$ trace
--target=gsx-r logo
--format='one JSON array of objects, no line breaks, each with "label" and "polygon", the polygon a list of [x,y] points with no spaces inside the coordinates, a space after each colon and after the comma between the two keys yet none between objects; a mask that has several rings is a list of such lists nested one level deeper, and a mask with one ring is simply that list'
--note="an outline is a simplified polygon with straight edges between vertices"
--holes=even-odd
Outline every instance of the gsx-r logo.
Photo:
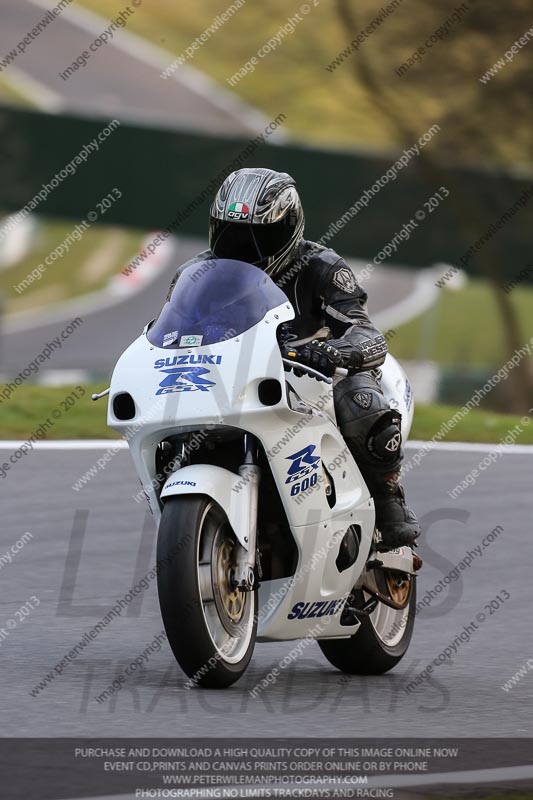
[{"label": "gsx-r logo", "polygon": [[194,367],[190,366],[161,370],[168,375],[159,384],[160,388],[156,392],[156,396],[168,393],[200,391],[207,391],[216,383],[203,377],[211,371],[202,367]]},{"label": "gsx-r logo", "polygon": [[286,484],[299,480],[310,473],[319,466],[320,458],[312,454],[316,447],[315,445],[309,445],[296,453],[287,457],[292,462],[287,472],[288,477],[285,482]]}]

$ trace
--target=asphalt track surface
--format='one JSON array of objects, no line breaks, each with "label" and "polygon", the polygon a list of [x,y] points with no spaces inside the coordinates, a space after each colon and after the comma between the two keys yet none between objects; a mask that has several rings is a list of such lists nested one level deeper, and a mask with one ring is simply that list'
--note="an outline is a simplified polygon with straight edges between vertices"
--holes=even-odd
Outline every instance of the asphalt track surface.
[{"label": "asphalt track surface", "polygon": [[[219,91],[218,96],[200,75],[181,69],[179,77],[187,72],[188,79],[162,79],[159,72],[174,60],[170,53],[168,62],[157,63],[162,54],[155,49],[153,58],[145,57],[152,52],[147,44],[129,52],[116,46],[120,38],[120,28],[112,40],[92,54],[85,67],[80,68],[65,80],[60,76],[102,31],[110,26],[110,20],[99,21],[79,7],[73,6],[54,19],[5,70],[6,78],[18,72],[36,82],[35,89],[43,88],[42,97],[50,92],[57,101],[53,103],[54,108],[86,115],[101,115],[124,120],[134,120],[224,134],[244,133],[252,130],[252,120],[261,116],[237,100]],[[1,13],[0,52],[4,58],[45,17],[48,6],[26,0],[3,0]],[[126,47],[133,41],[127,36]],[[159,43],[165,49],[166,41]],[[38,90],[35,98],[39,102]]]},{"label": "asphalt track surface", "polygon": [[[412,645],[397,669],[381,677],[345,677],[329,665],[314,642],[283,672],[275,685],[252,699],[249,692],[295,645],[288,643],[258,644],[246,677],[226,691],[185,690],[185,680],[166,645],[152,655],[147,668],[133,675],[114,698],[101,704],[94,699],[163,630],[153,582],[139,603],[109,624],[70,665],[34,698],[29,693],[155,561],[156,528],[142,505],[131,496],[139,490],[128,452],[123,449],[78,493],[71,484],[103,454],[97,450],[33,451],[15,465],[0,483],[2,509],[0,556],[28,530],[34,536],[1,572],[0,624],[3,691],[0,694],[2,736],[533,736],[531,709],[533,670],[507,693],[501,687],[531,657],[531,453],[502,454],[476,484],[454,501],[446,495],[483,457],[483,452],[431,451],[407,476],[405,485],[426,531],[419,551],[426,562],[419,579],[419,598],[432,588],[498,524],[504,529],[462,575],[418,615]],[[407,693],[403,688],[482,611],[488,616],[469,641],[416,690]],[[88,510],[78,569],[66,554],[74,541],[79,543],[80,510]],[[12,630],[6,622],[34,595],[41,604]],[[491,615],[484,606],[505,590],[511,598]],[[77,537],[71,536],[78,511]]]},{"label": "asphalt track surface", "polygon": [[[155,587],[152,583],[139,603],[105,629],[71,665],[35,698],[29,693],[56,664],[154,562],[156,530],[149,516],[130,496],[139,490],[128,453],[122,450],[81,492],[72,491],[72,483],[96,462],[102,451],[33,451],[0,480],[0,557],[28,530],[34,536],[8,565],[0,561],[0,618],[2,675],[0,703],[3,736],[251,736],[312,736],[322,739],[334,736],[533,736],[531,706],[533,670],[507,693],[500,688],[531,656],[530,584],[532,555],[530,474],[531,454],[502,455],[477,484],[454,501],[446,494],[483,456],[477,452],[433,451],[405,480],[410,501],[426,525],[420,552],[426,563],[418,581],[421,598],[498,524],[505,530],[467,571],[418,616],[411,648],[397,670],[378,678],[345,677],[329,666],[316,645],[310,645],[274,686],[253,700],[247,692],[293,648],[291,643],[258,645],[245,679],[225,692],[186,691],[184,678],[165,644],[112,700],[99,705],[94,699],[132,659],[139,655],[162,629]],[[67,82],[58,77],[95,36],[63,14],[15,62],[16,69],[53,93],[65,110],[230,134],[254,130],[252,120],[195,88],[194,81],[161,80],[157,66],[113,46],[104,47]],[[54,368],[110,369],[120,353],[159,310],[175,265],[171,265],[141,293],[112,308],[94,310],[49,365]],[[18,372],[61,330],[61,319],[3,336],[1,369]],[[458,652],[417,690],[406,694],[404,687],[497,595],[504,590],[512,595]],[[3,0],[0,51],[3,56],[45,15],[45,10],[26,0]],[[371,313],[384,309],[411,293],[410,280],[376,272],[369,287]],[[66,560],[76,516],[79,529],[82,510],[89,511],[79,566]],[[14,629],[5,626],[34,595],[41,604]],[[196,242],[180,241],[175,264],[182,263],[200,248]]]}]

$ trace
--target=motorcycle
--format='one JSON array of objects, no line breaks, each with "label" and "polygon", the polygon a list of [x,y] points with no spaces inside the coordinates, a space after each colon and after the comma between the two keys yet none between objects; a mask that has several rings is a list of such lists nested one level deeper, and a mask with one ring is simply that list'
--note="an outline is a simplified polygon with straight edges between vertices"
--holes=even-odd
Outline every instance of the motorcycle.
[{"label": "motorcycle", "polygon": [[[339,369],[333,380],[283,354],[295,311],[284,292],[261,270],[244,262],[207,260],[184,269],[162,311],[118,359],[108,392],[108,425],[127,438],[134,465],[158,528],[156,571],[160,608],[171,651],[193,685],[225,688],[241,678],[250,661],[255,643],[314,638],[330,664],[349,674],[380,674],[394,667],[405,654],[412,635],[416,601],[416,572],[421,562],[408,546],[387,551],[375,526],[374,504],[361,474],[338,429],[333,404],[333,382],[347,372]],[[391,405],[402,413],[402,438],[407,439],[413,415],[413,400],[409,382],[398,362],[389,353],[382,368],[382,388]]]}]

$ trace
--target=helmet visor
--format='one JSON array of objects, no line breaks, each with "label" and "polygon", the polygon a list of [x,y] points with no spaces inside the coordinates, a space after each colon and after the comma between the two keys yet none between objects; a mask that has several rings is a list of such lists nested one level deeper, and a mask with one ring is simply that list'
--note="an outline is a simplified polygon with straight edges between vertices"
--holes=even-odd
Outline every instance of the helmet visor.
[{"label": "helmet visor", "polygon": [[268,224],[256,224],[227,221],[214,218],[211,219],[211,250],[216,257],[236,259],[246,263],[257,264],[263,260],[271,257],[284,250],[290,242],[296,228],[296,216],[293,224],[286,219],[279,222]]}]

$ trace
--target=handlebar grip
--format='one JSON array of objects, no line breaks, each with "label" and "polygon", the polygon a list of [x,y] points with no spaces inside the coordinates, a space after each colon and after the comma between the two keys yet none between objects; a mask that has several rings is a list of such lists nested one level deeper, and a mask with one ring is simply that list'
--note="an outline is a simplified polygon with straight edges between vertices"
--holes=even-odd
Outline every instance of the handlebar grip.
[{"label": "handlebar grip", "polygon": [[289,359],[282,357],[282,362],[286,365],[293,369],[297,369],[315,378],[328,384],[332,384],[332,379],[324,375],[318,371],[312,368],[305,364]]}]

